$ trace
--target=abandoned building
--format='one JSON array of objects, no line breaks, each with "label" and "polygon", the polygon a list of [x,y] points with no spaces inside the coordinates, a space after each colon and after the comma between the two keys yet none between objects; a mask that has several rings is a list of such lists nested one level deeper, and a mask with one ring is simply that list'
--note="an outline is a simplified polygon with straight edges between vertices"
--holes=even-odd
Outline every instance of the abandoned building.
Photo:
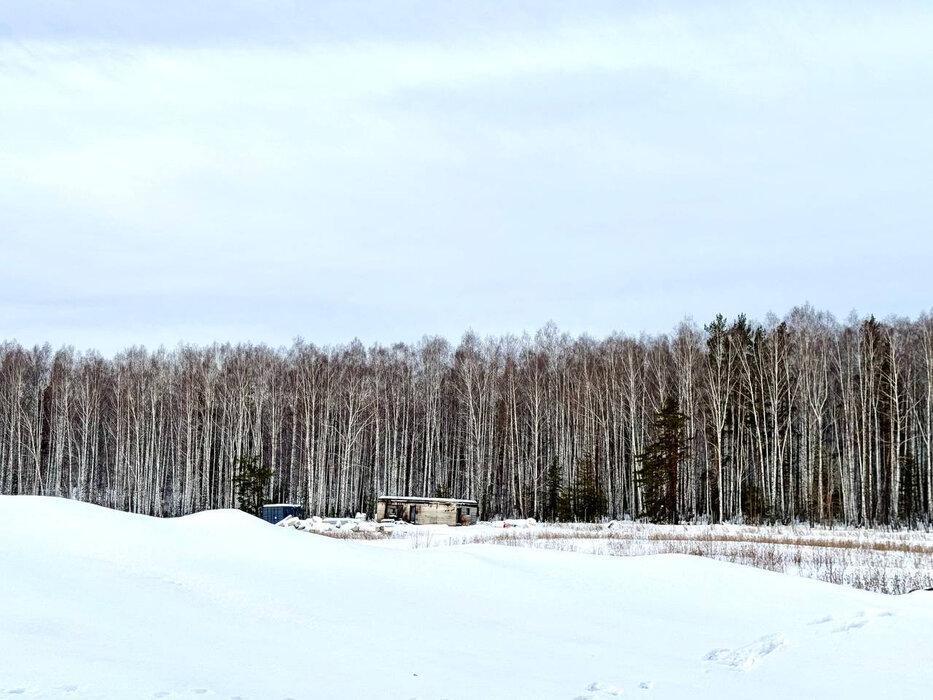
[{"label": "abandoned building", "polygon": [[454,526],[476,524],[478,515],[478,504],[476,500],[460,499],[415,497],[405,496],[389,496],[379,498],[377,502],[376,521],[395,519],[415,524],[444,524]]}]

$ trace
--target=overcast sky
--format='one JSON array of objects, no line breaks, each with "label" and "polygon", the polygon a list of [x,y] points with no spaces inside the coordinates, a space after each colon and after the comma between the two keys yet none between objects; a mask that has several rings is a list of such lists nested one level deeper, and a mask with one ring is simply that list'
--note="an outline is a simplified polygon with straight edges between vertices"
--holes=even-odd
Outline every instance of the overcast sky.
[{"label": "overcast sky", "polygon": [[484,335],[533,331],[551,320],[570,333],[668,332],[688,315],[702,325],[718,313],[762,318],[806,302],[836,314],[917,315],[933,306],[933,3],[919,3],[526,2],[319,2],[62,1],[0,0],[0,338],[115,351],[126,346],[241,341],[289,344],[296,335],[317,343],[413,341],[428,333],[458,340],[468,327]]}]

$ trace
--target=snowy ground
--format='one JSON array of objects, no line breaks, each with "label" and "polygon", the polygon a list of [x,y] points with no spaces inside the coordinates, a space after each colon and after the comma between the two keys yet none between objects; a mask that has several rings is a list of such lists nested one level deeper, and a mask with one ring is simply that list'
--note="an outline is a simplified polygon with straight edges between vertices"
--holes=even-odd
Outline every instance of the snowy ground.
[{"label": "snowy ground", "polygon": [[926,697],[933,686],[933,593],[884,595],[692,556],[611,557],[533,548],[474,544],[452,547],[384,545],[392,540],[357,542],[308,535],[292,528],[273,527],[236,511],[215,511],[173,520],[159,520],[57,499],[0,496],[0,696],[31,698],[243,698],[269,700],[317,698],[591,698],[845,698]]},{"label": "snowy ground", "polygon": [[933,532],[926,530],[903,530],[808,526],[804,524],[786,526],[694,525],[657,525],[625,521],[602,524],[565,523],[551,524],[527,520],[481,523],[476,527],[454,528],[443,526],[409,526],[401,522],[393,526],[354,519],[290,518],[280,524],[320,534],[366,541],[377,546],[404,549],[483,543],[618,556],[636,556],[652,554],[692,554],[879,592],[898,594],[933,586]]}]

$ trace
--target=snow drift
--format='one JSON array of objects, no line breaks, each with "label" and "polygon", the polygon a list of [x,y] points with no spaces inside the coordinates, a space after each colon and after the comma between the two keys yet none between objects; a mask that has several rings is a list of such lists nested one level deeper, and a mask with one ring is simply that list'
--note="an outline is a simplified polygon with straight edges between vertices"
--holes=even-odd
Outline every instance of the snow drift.
[{"label": "snow drift", "polygon": [[265,700],[368,697],[441,698],[690,698],[923,697],[933,685],[933,593],[885,596],[699,558],[678,555],[620,558],[485,545],[405,550],[383,549],[272,526],[236,511],[214,511],[166,521],[59,499],[0,496],[0,693],[27,698],[154,698],[214,697]]}]

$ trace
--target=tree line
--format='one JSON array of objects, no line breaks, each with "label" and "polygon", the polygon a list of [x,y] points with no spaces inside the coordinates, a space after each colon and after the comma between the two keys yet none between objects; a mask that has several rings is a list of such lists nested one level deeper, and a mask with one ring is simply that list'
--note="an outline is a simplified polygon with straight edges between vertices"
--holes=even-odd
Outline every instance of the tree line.
[{"label": "tree line", "polygon": [[845,323],[806,305],[760,323],[718,316],[703,326],[685,320],[673,333],[654,336],[569,337],[550,324],[532,336],[481,338],[468,331],[456,347],[441,337],[427,337],[415,344],[318,346],[299,340],[286,349],[247,344],[148,350],[136,346],[107,359],[96,352],[0,344],[0,493],[58,495],[141,513],[168,516],[237,505],[235,482],[239,463],[254,458],[271,473],[264,499],[305,504],[307,512],[332,515],[373,511],[378,495],[447,495],[478,499],[482,516],[638,517],[646,513],[645,460],[664,425],[658,418],[665,406],[683,416],[684,444],[662,494],[647,492],[648,500],[680,519],[841,522],[866,525],[929,523],[933,502],[933,318],[879,320],[852,316]]}]

